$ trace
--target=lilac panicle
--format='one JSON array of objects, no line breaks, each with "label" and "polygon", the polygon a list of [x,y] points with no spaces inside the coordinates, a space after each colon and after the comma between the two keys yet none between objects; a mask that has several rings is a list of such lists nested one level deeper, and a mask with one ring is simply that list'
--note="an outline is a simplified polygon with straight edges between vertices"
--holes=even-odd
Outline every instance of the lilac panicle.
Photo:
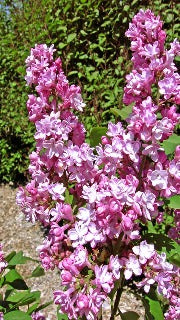
[{"label": "lilac panicle", "polygon": [[[149,10],[141,10],[133,19],[126,34],[131,41],[133,71],[127,76],[123,100],[126,105],[133,103],[132,112],[126,120],[128,124],[126,128],[120,123],[109,123],[106,135],[97,147],[92,148],[85,141],[85,128],[78,118],[78,112],[82,112],[85,106],[78,86],[70,85],[63,71],[60,58],[54,59],[55,49],[44,44],[36,45],[26,61],[27,67],[26,81],[29,86],[34,86],[36,93],[28,97],[27,106],[30,121],[34,122],[36,129],[35,137],[36,149],[30,156],[29,172],[32,178],[25,188],[20,187],[17,197],[17,202],[21,207],[27,219],[33,222],[38,221],[49,230],[43,243],[38,248],[41,261],[45,270],[60,269],[60,287],[54,293],[54,302],[60,306],[60,312],[67,313],[70,320],[85,317],[89,320],[95,320],[103,303],[123,274],[126,281],[141,278],[136,285],[148,293],[152,284],[169,302],[170,308],[165,315],[167,320],[177,314],[178,298],[177,268],[166,261],[166,255],[157,253],[153,245],[142,239],[142,225],[147,225],[149,221],[162,223],[164,213],[161,209],[165,199],[180,193],[179,163],[180,157],[179,146],[176,149],[174,158],[168,159],[161,143],[170,137],[179,121],[176,105],[179,101],[179,77],[174,59],[179,53],[179,42],[175,40],[168,51],[165,47],[166,32],[162,29],[162,21]],[[169,235],[177,241],[179,223],[169,230]],[[175,211],[175,223],[179,212]]]}]

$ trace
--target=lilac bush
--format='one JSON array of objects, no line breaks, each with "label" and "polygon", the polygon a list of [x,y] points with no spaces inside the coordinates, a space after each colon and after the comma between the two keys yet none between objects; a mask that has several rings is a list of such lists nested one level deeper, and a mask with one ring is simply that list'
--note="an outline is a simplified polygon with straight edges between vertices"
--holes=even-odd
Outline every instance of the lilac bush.
[{"label": "lilac bush", "polygon": [[[172,135],[179,120],[175,105],[180,102],[179,87],[179,76],[173,59],[180,53],[180,43],[175,39],[168,51],[165,47],[166,32],[162,30],[162,21],[149,10],[140,10],[131,23],[126,34],[131,41],[133,71],[127,77],[123,101],[127,105],[133,104],[132,111],[125,122],[109,123],[106,135],[102,137],[100,144],[93,148],[85,140],[85,128],[78,118],[78,114],[85,107],[79,86],[70,85],[63,71],[60,58],[54,59],[54,46],[48,47],[44,44],[36,45],[26,61],[27,69],[26,80],[28,85],[33,87],[37,93],[29,95],[27,105],[30,121],[34,122],[36,129],[35,137],[37,150],[30,155],[29,172],[32,178],[25,188],[20,187],[17,197],[17,202],[21,207],[27,219],[33,222],[38,221],[47,228],[48,233],[42,245],[38,247],[41,262],[45,270],[57,268],[60,272],[60,283],[54,293],[54,303],[60,306],[60,312],[67,314],[69,319],[96,319],[101,316],[101,306],[108,296],[112,299],[111,320],[116,317],[120,298],[124,285],[134,285],[150,299],[149,293],[154,290],[157,298],[162,295],[160,306],[165,305],[165,319],[179,319],[178,277],[179,267],[166,258],[166,252],[156,249],[157,244],[151,234],[152,244],[144,232],[151,223],[162,225],[169,198],[180,193],[180,146],[176,147],[174,157],[167,157],[162,143]],[[178,240],[179,224],[169,230],[169,237]],[[179,210],[174,213],[176,221]],[[125,313],[123,319],[127,319]]]}]

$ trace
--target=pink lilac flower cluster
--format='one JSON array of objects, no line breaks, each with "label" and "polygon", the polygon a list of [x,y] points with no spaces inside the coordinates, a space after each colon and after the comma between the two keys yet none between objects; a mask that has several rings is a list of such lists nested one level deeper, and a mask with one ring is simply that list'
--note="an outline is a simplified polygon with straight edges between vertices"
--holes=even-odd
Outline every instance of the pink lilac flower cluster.
[{"label": "pink lilac flower cluster", "polygon": [[[147,294],[149,291],[151,286],[155,283],[157,284],[157,290],[158,294],[162,294],[165,298],[169,300],[170,306],[170,310],[174,310],[173,315],[174,319],[178,319],[180,312],[179,282],[180,276],[180,270],[178,267],[171,264],[166,261],[166,254],[164,253],[159,254],[155,251],[153,243],[148,245],[146,241],[142,241],[139,246],[134,246],[128,256],[128,258],[121,257],[120,262],[122,266],[125,270],[124,275],[125,275],[125,279],[129,280],[133,275],[138,276],[143,275],[143,280],[135,285],[139,288],[143,287],[144,290]],[[171,319],[167,314],[165,319]],[[177,310],[177,312],[174,311]]]},{"label": "pink lilac flower cluster", "polygon": [[[132,277],[141,275],[143,279],[138,285],[148,292],[151,285],[156,284],[158,292],[162,294],[169,300],[173,313],[173,319],[177,319],[177,268],[165,261],[165,255],[156,253],[153,245],[141,240],[142,230],[140,225],[145,225],[150,221],[163,222],[163,199],[180,193],[179,162],[180,149],[176,148],[174,159],[168,159],[160,143],[170,136],[179,120],[175,104],[179,101],[178,78],[176,67],[173,61],[180,48],[177,39],[172,43],[169,51],[164,46],[166,35],[162,28],[162,22],[149,10],[141,10],[134,18],[126,34],[131,40],[131,48],[133,52],[133,71],[127,78],[124,96],[124,104],[134,103],[133,110],[127,121],[127,129],[120,123],[109,123],[107,133],[98,147],[92,149],[85,141],[85,130],[77,115],[77,111],[82,111],[84,106],[79,86],[70,85],[62,69],[61,59],[53,59],[54,48],[43,45],[36,45],[27,59],[27,84],[34,87],[37,95],[30,95],[27,104],[30,121],[34,122],[36,127],[36,151],[31,154],[29,170],[32,179],[25,188],[20,188],[16,199],[29,221],[40,221],[47,229],[47,237],[39,248],[41,262],[45,270],[57,268],[60,272],[60,290],[55,291],[54,296],[55,303],[60,305],[61,312],[67,313],[70,320],[84,317],[89,320],[97,319],[102,304],[121,277],[123,272],[127,281]],[[134,247],[134,241],[139,244]]]}]

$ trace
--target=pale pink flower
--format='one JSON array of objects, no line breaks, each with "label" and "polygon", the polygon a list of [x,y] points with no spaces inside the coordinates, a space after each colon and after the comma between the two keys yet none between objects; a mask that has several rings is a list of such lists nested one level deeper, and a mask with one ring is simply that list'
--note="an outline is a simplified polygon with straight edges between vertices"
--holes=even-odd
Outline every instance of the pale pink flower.
[{"label": "pale pink flower", "polygon": [[156,170],[152,171],[152,172],[148,174],[148,177],[154,187],[158,190],[162,190],[167,188],[168,180],[168,172],[165,170]]},{"label": "pale pink flower", "polygon": [[46,320],[45,316],[40,312],[33,312],[31,316],[32,318],[32,320]]},{"label": "pale pink flower", "polygon": [[64,198],[63,194],[66,189],[62,183],[57,183],[49,185],[48,190],[51,195],[52,195],[52,199],[55,200],[64,200]]},{"label": "pale pink flower", "polygon": [[4,320],[4,315],[1,311],[0,314],[0,320]]},{"label": "pale pink flower", "polygon": [[120,271],[122,267],[120,261],[119,262],[119,258],[116,254],[116,256],[111,255],[110,258],[109,265],[109,269],[112,273],[113,277],[117,280],[120,278]]},{"label": "pale pink flower", "polygon": [[86,243],[86,236],[88,232],[88,227],[81,221],[77,222],[76,221],[74,228],[73,228],[68,231],[68,235],[71,241],[72,241],[72,245],[73,247],[77,247],[78,245],[82,245]]},{"label": "pale pink flower", "polygon": [[148,261],[147,260],[153,257],[155,253],[154,245],[153,244],[149,244],[145,241],[142,241],[139,246],[134,246],[132,249],[133,253],[137,255],[140,263],[143,264],[144,264]]},{"label": "pale pink flower", "polygon": [[141,265],[138,259],[137,258],[134,254],[130,254],[127,260],[126,259],[125,267],[124,276],[125,274],[125,279],[128,280],[132,277],[133,273],[137,276],[141,275],[142,274],[142,270]]},{"label": "pale pink flower", "polygon": [[102,288],[106,293],[110,293],[113,287],[113,282],[112,273],[108,272],[108,267],[107,265],[103,265],[99,267],[100,266],[95,265],[95,270],[94,268],[95,274],[95,278],[94,282],[98,288]]}]

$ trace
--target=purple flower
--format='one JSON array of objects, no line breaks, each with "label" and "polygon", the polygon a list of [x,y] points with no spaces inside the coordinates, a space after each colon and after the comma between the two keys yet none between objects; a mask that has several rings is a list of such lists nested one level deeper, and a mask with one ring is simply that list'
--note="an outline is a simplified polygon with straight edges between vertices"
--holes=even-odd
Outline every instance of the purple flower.
[{"label": "purple flower", "polygon": [[87,319],[90,320],[92,319],[95,320],[97,319],[97,314],[98,314],[101,307],[103,303],[107,297],[107,294],[104,292],[100,291],[100,289],[96,288],[97,289],[90,288],[89,291],[89,307],[90,311],[89,314],[89,318],[87,315]]},{"label": "purple flower", "polygon": [[149,244],[148,245],[146,241],[142,241],[139,246],[134,246],[132,249],[133,253],[137,255],[139,259],[139,261],[141,264],[145,264],[147,261],[149,259],[153,257],[155,253],[154,246],[155,245]]},{"label": "purple flower", "polygon": [[102,288],[106,293],[110,293],[113,287],[113,282],[112,273],[108,272],[108,267],[107,265],[103,265],[99,267],[100,266],[95,265],[95,278],[94,282],[98,288]]},{"label": "purple flower", "polygon": [[144,287],[143,288],[146,293],[147,293],[149,292],[151,285],[155,283],[155,280],[152,278],[146,278],[140,282],[136,284],[138,288]]},{"label": "purple flower", "polygon": [[148,177],[154,187],[158,190],[166,189],[168,184],[168,172],[165,170],[156,170],[152,171],[152,172],[148,174]]},{"label": "purple flower", "polygon": [[109,266],[109,270],[111,271],[114,278],[114,279],[118,280],[120,277],[120,271],[122,267],[119,259],[118,256],[113,256],[112,254],[110,257]]},{"label": "purple flower", "polygon": [[180,316],[180,308],[177,304],[177,306],[170,306],[166,313],[164,314],[165,318],[165,320],[179,320]]},{"label": "purple flower", "polygon": [[5,261],[4,257],[4,254],[2,250],[2,246],[0,243],[0,275],[2,273],[7,266],[9,264]]},{"label": "purple flower", "polygon": [[70,239],[72,242],[73,247],[77,247],[78,245],[82,245],[86,243],[86,236],[88,232],[88,227],[81,221],[80,221],[76,223],[75,224],[74,228],[73,228],[68,231],[68,235]]},{"label": "purple flower", "polygon": [[128,280],[132,277],[133,273],[137,276],[141,275],[142,274],[142,270],[141,265],[138,259],[137,258],[134,254],[130,254],[127,260],[126,261],[125,266],[125,270],[124,275],[126,280]]},{"label": "purple flower", "polygon": [[48,190],[51,195],[52,195],[52,199],[55,200],[59,200],[57,199],[64,200],[64,196],[62,195],[66,189],[63,185],[62,183],[57,183],[49,185]]},{"label": "purple flower", "polygon": [[32,318],[32,320],[46,320],[45,316],[40,312],[33,312],[31,316]]},{"label": "purple flower", "polygon": [[4,315],[1,311],[0,314],[0,320],[4,320]]},{"label": "purple flower", "polygon": [[159,92],[163,95],[165,99],[169,99],[173,96],[177,96],[179,95],[180,87],[180,78],[178,74],[177,73],[171,74],[169,74],[167,73],[164,79],[159,81],[158,84],[160,89]]},{"label": "purple flower", "polygon": [[80,293],[79,294],[77,298],[77,307],[81,310],[83,310],[83,312],[87,312],[88,309],[89,311],[89,299],[87,295]]}]

